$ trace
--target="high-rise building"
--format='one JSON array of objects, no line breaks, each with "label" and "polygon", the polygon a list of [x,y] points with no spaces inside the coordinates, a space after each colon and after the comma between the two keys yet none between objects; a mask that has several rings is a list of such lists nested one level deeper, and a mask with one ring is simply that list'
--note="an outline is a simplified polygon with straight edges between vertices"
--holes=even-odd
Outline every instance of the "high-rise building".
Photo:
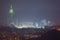
[{"label": "high-rise building", "polygon": [[11,2],[10,6],[9,13],[8,23],[9,25],[14,23],[13,14],[14,12],[13,7]]},{"label": "high-rise building", "polygon": [[45,26],[53,26],[53,23],[50,21],[48,21],[44,19],[45,20],[41,20],[40,24],[40,28],[45,28]]}]

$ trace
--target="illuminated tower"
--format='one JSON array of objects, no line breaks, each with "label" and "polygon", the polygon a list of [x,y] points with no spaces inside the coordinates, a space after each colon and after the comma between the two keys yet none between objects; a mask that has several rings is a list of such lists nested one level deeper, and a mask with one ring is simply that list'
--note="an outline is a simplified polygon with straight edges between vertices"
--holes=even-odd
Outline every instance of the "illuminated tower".
[{"label": "illuminated tower", "polygon": [[12,2],[10,5],[9,13],[10,15],[10,19],[9,24],[15,23],[12,21],[14,21],[13,19],[13,15],[14,11],[12,6]]},{"label": "illuminated tower", "polygon": [[14,11],[12,6],[12,2],[10,5],[10,7],[9,11],[10,15],[13,15]]}]

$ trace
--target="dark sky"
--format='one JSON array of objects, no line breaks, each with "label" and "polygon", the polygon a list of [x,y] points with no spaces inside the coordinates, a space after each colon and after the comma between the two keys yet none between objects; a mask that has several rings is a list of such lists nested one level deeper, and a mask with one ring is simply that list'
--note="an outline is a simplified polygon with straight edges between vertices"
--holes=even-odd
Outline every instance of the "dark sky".
[{"label": "dark sky", "polygon": [[13,5],[14,13],[13,16],[14,14],[14,20],[16,20],[18,16],[19,21],[28,21],[39,22],[44,19],[50,20],[51,21],[55,23],[58,23],[59,25],[60,21],[60,0],[0,0],[0,24],[6,24],[8,19],[9,19],[9,15],[10,17],[8,10],[9,12],[10,7],[10,3],[14,4]]}]

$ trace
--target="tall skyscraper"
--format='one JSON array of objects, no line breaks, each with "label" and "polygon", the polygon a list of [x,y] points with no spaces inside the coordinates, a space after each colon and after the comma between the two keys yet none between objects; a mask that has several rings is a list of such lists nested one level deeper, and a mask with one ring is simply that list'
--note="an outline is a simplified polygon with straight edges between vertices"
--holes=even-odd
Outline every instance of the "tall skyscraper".
[{"label": "tall skyscraper", "polygon": [[14,24],[14,21],[13,16],[14,12],[13,7],[11,2],[9,12],[10,15],[9,24]]}]

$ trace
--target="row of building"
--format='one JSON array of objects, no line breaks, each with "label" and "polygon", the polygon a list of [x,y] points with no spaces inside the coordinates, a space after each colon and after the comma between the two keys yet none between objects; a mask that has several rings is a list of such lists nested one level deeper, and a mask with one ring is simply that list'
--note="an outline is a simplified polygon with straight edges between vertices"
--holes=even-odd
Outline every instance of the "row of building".
[{"label": "row of building", "polygon": [[17,24],[11,23],[14,25],[18,28],[45,28],[45,26],[53,26],[55,24],[50,21],[45,20],[41,20],[41,22],[40,23],[36,22],[25,22],[15,23]]}]

